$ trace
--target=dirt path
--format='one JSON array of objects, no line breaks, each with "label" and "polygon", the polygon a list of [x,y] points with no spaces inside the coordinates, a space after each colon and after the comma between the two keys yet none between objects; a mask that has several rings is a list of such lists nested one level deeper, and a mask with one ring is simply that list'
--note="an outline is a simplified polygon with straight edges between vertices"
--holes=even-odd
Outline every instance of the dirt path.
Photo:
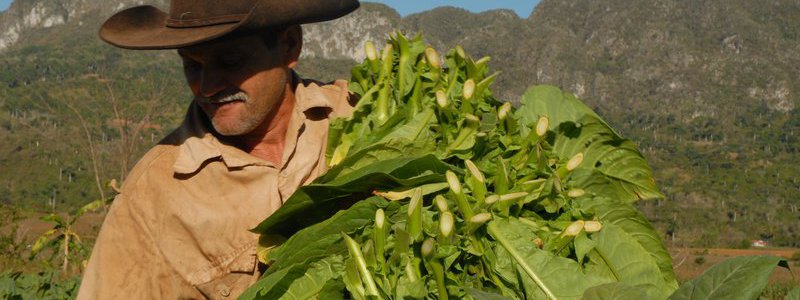
[{"label": "dirt path", "polygon": [[[19,236],[26,239],[31,243],[39,236],[53,227],[53,223],[40,220],[41,217],[47,215],[42,213],[31,213],[18,222],[17,223]],[[94,239],[104,218],[104,213],[86,213],[74,224],[76,232],[82,237],[86,237],[90,239]],[[67,215],[62,213],[61,217],[66,219]],[[3,230],[7,229],[4,223]]]}]

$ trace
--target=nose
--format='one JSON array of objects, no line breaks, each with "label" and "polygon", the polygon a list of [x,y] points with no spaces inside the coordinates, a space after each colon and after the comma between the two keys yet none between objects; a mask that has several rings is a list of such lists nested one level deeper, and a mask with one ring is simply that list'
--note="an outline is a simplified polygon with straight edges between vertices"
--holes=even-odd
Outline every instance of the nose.
[{"label": "nose", "polygon": [[199,90],[199,95],[204,97],[209,98],[217,94],[226,89],[226,86],[223,72],[209,68],[205,69],[201,72]]}]

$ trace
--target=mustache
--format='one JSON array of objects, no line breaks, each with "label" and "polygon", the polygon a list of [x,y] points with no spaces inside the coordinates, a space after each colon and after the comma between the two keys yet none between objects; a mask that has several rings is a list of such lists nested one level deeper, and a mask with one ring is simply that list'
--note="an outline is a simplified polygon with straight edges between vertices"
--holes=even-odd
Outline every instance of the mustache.
[{"label": "mustache", "polygon": [[225,103],[235,101],[240,101],[249,102],[249,96],[245,93],[240,91],[236,93],[230,93],[224,94],[220,93],[216,95],[209,97],[199,96],[195,96],[195,101],[203,103],[217,104],[221,103]]}]

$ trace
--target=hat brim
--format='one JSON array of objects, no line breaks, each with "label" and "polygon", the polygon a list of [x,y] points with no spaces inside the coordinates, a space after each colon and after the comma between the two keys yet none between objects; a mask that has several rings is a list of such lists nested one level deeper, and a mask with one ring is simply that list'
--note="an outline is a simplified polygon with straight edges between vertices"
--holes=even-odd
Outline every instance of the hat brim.
[{"label": "hat brim", "polygon": [[99,33],[101,39],[115,46],[122,48],[140,50],[175,49],[190,46],[217,38],[232,32],[241,26],[241,22],[221,24],[209,26],[185,28],[174,28],[165,26],[168,14],[152,6],[140,6],[124,10],[109,18],[102,26]]},{"label": "hat brim", "polygon": [[257,2],[245,18],[234,22],[192,27],[167,27],[168,14],[152,6],[138,6],[121,11],[110,18],[102,25],[99,34],[104,41],[121,48],[142,50],[149,49],[173,49],[187,47],[217,38],[238,30],[245,32],[275,26],[282,26],[294,24],[302,24],[326,21],[341,17],[357,9],[360,5],[358,0],[313,0],[281,2],[261,0]]}]

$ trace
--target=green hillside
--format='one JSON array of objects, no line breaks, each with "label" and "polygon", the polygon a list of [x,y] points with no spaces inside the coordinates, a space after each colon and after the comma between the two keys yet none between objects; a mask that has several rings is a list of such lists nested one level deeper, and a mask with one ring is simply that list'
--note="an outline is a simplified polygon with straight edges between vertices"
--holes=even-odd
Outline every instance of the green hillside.
[{"label": "green hillside", "polygon": [[[403,18],[398,27],[409,32],[422,31],[428,41],[440,49],[460,44],[472,54],[492,56],[492,66],[503,73],[495,86],[497,96],[513,103],[530,84],[552,84],[574,92],[626,136],[636,141],[655,169],[657,180],[669,201],[643,203],[640,207],[672,243],[689,246],[740,246],[753,239],[768,239],[775,245],[800,247],[800,168],[795,167],[800,158],[800,79],[800,6],[795,1],[783,0],[761,3],[750,1],[678,1],[634,2],[619,0],[588,0],[568,1],[544,0],[529,18],[521,18],[506,10],[475,14],[455,8],[441,8]],[[109,180],[124,180],[124,174],[146,150],[177,125],[191,96],[184,85],[178,60],[171,51],[153,52],[122,51],[104,44],[94,37],[101,17],[94,17],[28,33],[21,43],[0,55],[0,139],[0,203],[20,208],[42,211],[71,209],[110,193]],[[348,77],[351,60],[303,59],[299,72],[306,76],[329,80]],[[393,13],[385,7],[364,6],[379,16]]]}]

